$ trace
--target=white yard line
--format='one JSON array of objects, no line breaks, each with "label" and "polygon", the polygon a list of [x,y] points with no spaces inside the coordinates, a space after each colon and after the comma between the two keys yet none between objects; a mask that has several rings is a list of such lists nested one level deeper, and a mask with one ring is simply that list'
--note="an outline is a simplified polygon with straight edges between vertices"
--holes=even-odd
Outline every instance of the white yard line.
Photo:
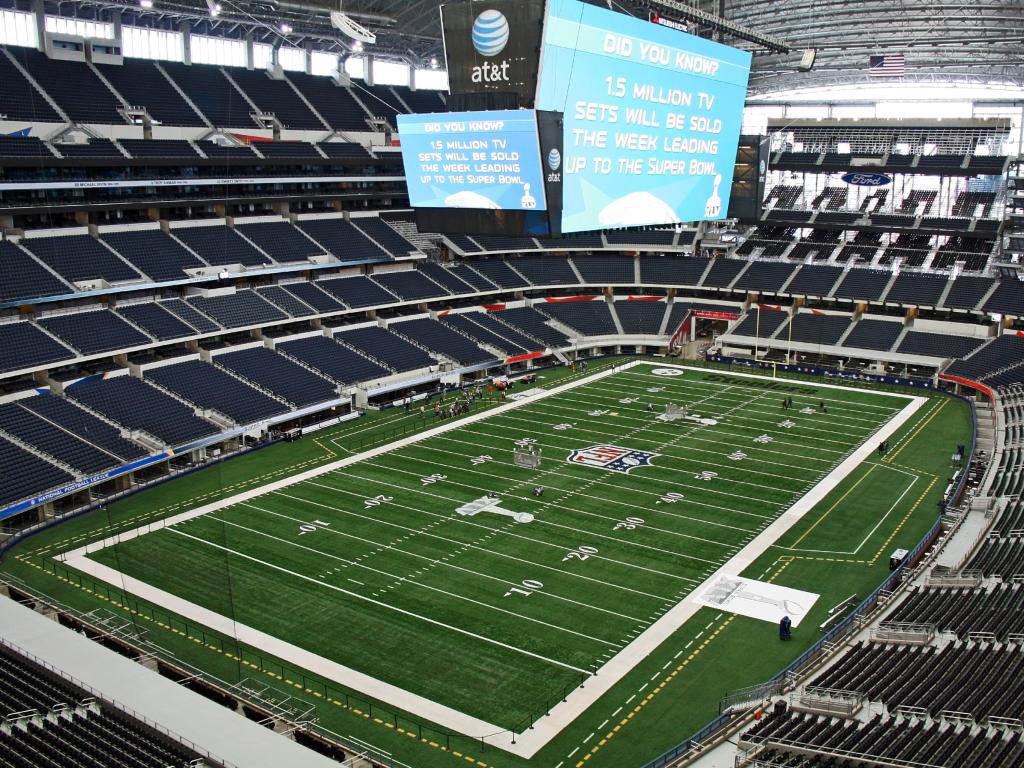
[{"label": "white yard line", "polygon": [[[827,476],[687,596],[636,637],[601,668],[599,674],[588,679],[587,685],[576,689],[531,728],[512,742],[512,734],[495,726],[392,685],[380,681],[220,615],[91,560],[87,555],[116,543],[128,541],[155,530],[228,507],[429,438],[533,403],[535,398],[512,402],[396,441],[355,456],[351,456],[199,508],[76,549],[56,557],[75,568],[218,631],[237,635],[239,639],[278,657],[410,713],[474,738],[478,738],[528,760],[659,646],[701,608],[693,599],[722,574],[742,572],[837,486],[850,471],[873,453],[875,446],[866,442],[835,467]],[[620,367],[610,368],[586,378],[557,386],[539,397],[553,396],[639,366],[669,368],[765,381],[765,377],[752,374],[711,371],[673,364],[633,361]],[[892,435],[918,411],[927,398],[891,393],[871,393],[907,401],[905,407],[874,435],[881,441]],[[857,388],[814,382],[813,388],[862,392]],[[515,652],[534,654],[510,647]]]},{"label": "white yard line", "polygon": [[[488,608],[513,615],[526,621],[534,621],[557,630],[566,632],[611,645],[615,644],[564,627],[550,624],[533,618],[427,585],[405,576],[388,572],[347,558],[293,541],[216,516],[218,522],[297,548],[358,568],[427,590],[438,592],[458,600],[464,600]],[[389,543],[375,543],[376,548],[399,553],[442,567],[450,568],[483,580],[498,582],[504,586],[508,586],[509,580],[481,573],[470,569],[422,555],[406,552]],[[642,619],[575,600],[565,596],[553,593],[549,588],[537,593],[540,598],[564,601],[588,609],[622,618],[632,622],[643,623]],[[364,542],[369,541],[328,527],[319,532],[324,535],[333,534],[354,538]],[[299,524],[306,523],[303,519],[280,515],[283,519],[288,519]],[[179,528],[172,528],[172,532],[179,533]]]},{"label": "white yard line", "polygon": [[817,554],[856,555],[884,522],[918,481],[921,476],[883,464],[878,464],[878,468],[889,469],[912,477],[911,481],[907,487],[899,496],[857,547],[851,551],[822,550],[791,547],[773,546],[775,548],[787,551]]}]

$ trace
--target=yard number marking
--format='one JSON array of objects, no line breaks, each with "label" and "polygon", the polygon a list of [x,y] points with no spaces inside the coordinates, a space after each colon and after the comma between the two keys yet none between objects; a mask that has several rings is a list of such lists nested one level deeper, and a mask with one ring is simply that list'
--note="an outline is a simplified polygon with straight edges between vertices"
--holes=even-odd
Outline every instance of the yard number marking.
[{"label": "yard number marking", "polygon": [[644,519],[637,517],[628,517],[623,520],[616,523],[613,530],[633,530],[644,525]]},{"label": "yard number marking", "polygon": [[563,562],[575,559],[582,561],[587,559],[592,555],[597,554],[598,549],[595,547],[584,545],[566,553],[565,557],[563,557]]},{"label": "yard number marking", "polygon": [[314,520],[309,523],[299,524],[299,536],[309,533],[311,533],[328,528],[330,523],[319,520]]},{"label": "yard number marking", "polygon": [[522,586],[512,586],[504,593],[504,597],[508,597],[515,593],[524,597],[528,597],[535,592],[543,588],[543,583],[539,581],[530,579],[526,579],[521,582]]}]

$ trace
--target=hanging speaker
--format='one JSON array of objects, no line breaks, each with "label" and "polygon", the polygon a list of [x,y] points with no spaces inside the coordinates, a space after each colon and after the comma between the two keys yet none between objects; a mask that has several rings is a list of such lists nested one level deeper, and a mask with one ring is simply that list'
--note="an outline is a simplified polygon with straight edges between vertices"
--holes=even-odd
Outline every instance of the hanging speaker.
[{"label": "hanging speaker", "polygon": [[812,70],[816,57],[816,49],[813,48],[804,50],[798,69],[804,73]]},{"label": "hanging speaker", "polygon": [[331,22],[333,26],[352,39],[369,44],[373,44],[377,41],[375,34],[356,22],[344,13],[335,11],[330,14]]}]

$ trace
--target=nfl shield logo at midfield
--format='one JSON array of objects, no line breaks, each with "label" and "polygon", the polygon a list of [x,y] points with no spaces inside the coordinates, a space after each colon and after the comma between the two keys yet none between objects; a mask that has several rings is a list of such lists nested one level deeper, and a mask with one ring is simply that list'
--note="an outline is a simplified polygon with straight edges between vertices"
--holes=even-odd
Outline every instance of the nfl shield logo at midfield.
[{"label": "nfl shield logo at midfield", "polygon": [[660,454],[645,451],[633,450],[612,445],[594,445],[587,448],[573,450],[567,459],[568,463],[579,464],[628,474],[632,469],[651,465],[651,460]]}]

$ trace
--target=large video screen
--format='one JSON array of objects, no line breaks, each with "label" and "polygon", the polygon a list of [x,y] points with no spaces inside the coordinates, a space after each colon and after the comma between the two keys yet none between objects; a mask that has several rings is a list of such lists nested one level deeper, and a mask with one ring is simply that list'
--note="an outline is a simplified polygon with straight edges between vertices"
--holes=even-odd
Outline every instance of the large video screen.
[{"label": "large video screen", "polygon": [[751,59],[749,53],[636,18],[572,0],[548,0],[536,108],[564,112],[563,212],[562,231],[569,232],[725,218],[727,211]]},{"label": "large video screen", "polygon": [[536,113],[528,110],[398,115],[398,125],[410,202],[412,207],[497,210],[546,210]]}]

